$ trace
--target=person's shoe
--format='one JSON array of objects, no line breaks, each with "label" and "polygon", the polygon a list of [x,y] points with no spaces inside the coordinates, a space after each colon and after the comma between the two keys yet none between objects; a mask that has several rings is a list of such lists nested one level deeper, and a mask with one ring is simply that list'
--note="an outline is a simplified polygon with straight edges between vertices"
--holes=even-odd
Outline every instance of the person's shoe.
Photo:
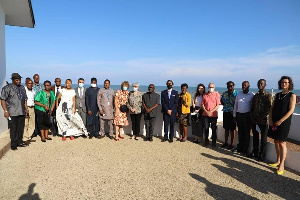
[{"label": "person's shoe", "polygon": [[138,141],[138,138],[137,137],[133,138],[137,141]]},{"label": "person's shoe", "polygon": [[83,138],[87,138],[87,136],[86,135],[82,135]]},{"label": "person's shoe", "polygon": [[118,138],[114,138],[115,141],[119,141],[119,139]]},{"label": "person's shoe", "polygon": [[173,139],[171,139],[170,138],[169,143],[173,143]]},{"label": "person's shoe", "polygon": [[119,134],[118,137],[122,139],[124,139],[124,137]]},{"label": "person's shoe", "polygon": [[185,142],[187,140],[182,140],[184,139],[180,140],[180,142]]},{"label": "person's shoe", "polygon": [[221,145],[221,148],[225,148],[228,147],[228,143],[223,143],[225,144]]},{"label": "person's shoe", "polygon": [[75,138],[72,136],[70,136],[70,140],[74,140]]},{"label": "person's shoe", "polygon": [[149,139],[150,142],[153,142],[153,138],[151,136]]},{"label": "person's shoe", "polygon": [[284,172],[284,170],[281,171],[277,170],[277,174],[280,175],[282,175]]},{"label": "person's shoe", "polygon": [[30,145],[27,145],[23,143],[21,144],[19,144],[18,147],[26,147]]},{"label": "person's shoe", "polygon": [[62,141],[66,141],[66,137],[63,136],[62,139]]},{"label": "person's shoe", "polygon": [[48,140],[52,140],[52,138],[48,137],[49,138],[45,138]]},{"label": "person's shoe", "polygon": [[30,144],[30,140],[28,140],[24,142],[22,143],[28,145]]},{"label": "person's shoe", "polygon": [[205,141],[204,146],[208,146],[209,145],[209,141]]},{"label": "person's shoe", "polygon": [[113,140],[114,138],[114,136],[110,136],[109,134],[108,138],[109,136],[109,139]]},{"label": "person's shoe", "polygon": [[42,142],[46,142],[46,138],[45,140],[41,140]]},{"label": "person's shoe", "polygon": [[234,152],[237,152],[237,148],[234,148],[230,151]]},{"label": "person's shoe", "polygon": [[211,147],[212,145],[212,147],[216,147],[216,143],[212,143]]},{"label": "person's shoe", "polygon": [[250,153],[245,156],[248,158],[254,158],[254,156],[255,158],[254,153]]},{"label": "person's shoe", "polygon": [[89,139],[92,139],[93,137],[94,136],[89,136]]},{"label": "person's shoe", "polygon": [[277,163],[272,163],[270,164],[269,165],[269,166],[274,167],[278,167],[280,165]]},{"label": "person's shoe", "polygon": [[36,140],[35,140],[30,139],[30,140],[27,141],[31,142],[36,142]]},{"label": "person's shoe", "polygon": [[15,150],[14,151],[19,149],[16,147],[11,147],[11,150]]},{"label": "person's shoe", "polygon": [[234,148],[234,146],[232,145],[228,145],[227,149],[230,150]]},{"label": "person's shoe", "polygon": [[101,139],[105,137],[105,135],[101,135],[103,136],[99,136],[96,138]]},{"label": "person's shoe", "polygon": [[165,138],[164,137],[161,141],[161,142],[165,142],[169,140]]},{"label": "person's shoe", "polygon": [[149,139],[145,137],[144,140],[144,141],[148,141]]}]

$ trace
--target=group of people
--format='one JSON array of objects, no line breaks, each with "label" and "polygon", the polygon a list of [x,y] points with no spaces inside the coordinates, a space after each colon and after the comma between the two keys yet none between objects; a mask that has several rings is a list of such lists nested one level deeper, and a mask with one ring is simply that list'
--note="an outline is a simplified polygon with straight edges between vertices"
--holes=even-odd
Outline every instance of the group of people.
[{"label": "group of people", "polygon": [[[85,88],[85,81],[82,77],[78,79],[78,88],[72,89],[72,79],[65,80],[65,86],[61,86],[61,78],[56,78],[53,87],[50,81],[45,81],[43,85],[39,82],[39,75],[35,74],[32,79],[26,78],[25,87],[21,85],[21,77],[17,72],[11,75],[12,83],[3,87],[1,93],[1,104],[4,110],[4,117],[8,119],[10,124],[11,149],[16,151],[18,147],[24,147],[35,141],[32,137],[40,135],[42,143],[53,139],[49,137],[49,129],[53,136],[60,135],[64,142],[68,137],[73,140],[78,136],[101,139],[105,136],[108,129],[108,137],[117,141],[124,138],[124,126],[130,125],[127,116],[128,111],[131,119],[132,133],[131,139],[139,140],[141,119],[144,115],[146,134],[145,141],[153,141],[155,123],[159,112],[158,107],[160,103],[164,126],[164,135],[161,142],[173,142],[174,136],[174,126],[177,121],[179,125],[180,142],[186,142],[188,135],[188,126],[192,126],[192,133],[194,137],[194,143],[200,143],[204,134],[204,145],[209,145],[209,127],[212,131],[212,147],[216,147],[217,135],[218,106],[223,105],[223,126],[225,130],[225,143],[220,147],[239,152],[243,155],[263,161],[265,157],[267,140],[268,135],[274,139],[277,156],[277,161],[270,166],[278,167],[277,173],[282,174],[284,170],[284,163],[286,155],[286,142],[290,127],[292,114],[296,103],[296,96],[292,93],[293,87],[293,80],[287,76],[282,76],[278,83],[278,88],[282,91],[273,98],[271,94],[265,90],[267,80],[261,79],[257,82],[258,92],[255,94],[249,91],[250,84],[247,80],[242,83],[242,91],[238,92],[234,89],[235,85],[233,81],[227,81],[227,90],[221,95],[216,91],[214,83],[209,83],[207,93],[204,84],[199,84],[193,98],[188,91],[187,83],[182,84],[180,93],[173,89],[173,80],[166,81],[167,89],[161,92],[161,96],[155,92],[155,84],[150,84],[146,93],[139,92],[139,83],[132,83],[133,90],[129,91],[129,81],[123,81],[120,89],[115,92],[110,87],[110,80],[106,79],[103,88],[97,88],[97,78],[92,78],[90,87]],[[253,151],[248,153],[251,128],[253,135]],[[234,146],[236,126],[238,127],[238,143],[236,149]],[[261,134],[261,140],[259,148],[259,133],[258,126]],[[231,135],[230,142],[227,141]]]}]

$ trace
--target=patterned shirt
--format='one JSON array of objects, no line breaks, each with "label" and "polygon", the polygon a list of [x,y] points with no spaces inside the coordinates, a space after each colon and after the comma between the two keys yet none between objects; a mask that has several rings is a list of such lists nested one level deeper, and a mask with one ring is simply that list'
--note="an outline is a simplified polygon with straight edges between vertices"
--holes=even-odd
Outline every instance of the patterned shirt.
[{"label": "patterned shirt", "polygon": [[41,84],[38,85],[34,84],[33,83],[33,88],[32,89],[34,90],[35,94],[36,94],[40,91],[44,89],[44,86]]},{"label": "patterned shirt", "polygon": [[25,87],[21,85],[19,86],[14,85],[16,84],[10,84],[8,85],[7,85],[2,88],[1,95],[0,99],[5,101],[7,106],[7,110],[10,116],[16,116],[25,115],[25,101],[27,101],[27,97]]},{"label": "patterned shirt", "polygon": [[221,102],[223,106],[223,112],[228,112],[233,113],[235,101],[237,95],[237,91],[235,89],[229,97],[228,91],[224,92],[221,97]]},{"label": "patterned shirt", "polygon": [[269,92],[265,91],[264,91],[261,93],[257,92],[254,96],[251,102],[251,108],[250,112],[252,121],[256,123],[265,124],[267,124],[268,121],[267,118],[269,114],[271,106],[272,100],[272,96]]},{"label": "patterned shirt", "polygon": [[[129,95],[127,105],[130,111],[130,114],[137,114],[141,113],[142,99],[142,93],[138,91],[135,95],[133,92],[130,92]],[[134,113],[132,113],[130,109],[133,109],[134,107],[135,111]]]}]

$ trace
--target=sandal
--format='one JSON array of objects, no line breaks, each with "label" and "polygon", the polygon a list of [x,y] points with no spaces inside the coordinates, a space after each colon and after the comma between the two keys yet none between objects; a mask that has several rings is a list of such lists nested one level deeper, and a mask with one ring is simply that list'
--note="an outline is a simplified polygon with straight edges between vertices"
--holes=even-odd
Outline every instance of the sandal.
[{"label": "sandal", "polygon": [[48,137],[49,138],[45,138],[48,140],[52,140],[52,138]]}]

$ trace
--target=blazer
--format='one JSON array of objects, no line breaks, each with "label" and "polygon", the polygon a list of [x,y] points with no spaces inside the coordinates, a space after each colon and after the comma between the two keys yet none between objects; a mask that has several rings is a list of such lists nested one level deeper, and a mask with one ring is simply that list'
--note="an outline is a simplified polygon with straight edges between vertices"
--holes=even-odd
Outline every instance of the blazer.
[{"label": "blazer", "polygon": [[[55,95],[55,85],[54,85],[52,86],[51,87],[51,91],[53,91]],[[61,89],[66,88],[63,86],[61,86]]]},{"label": "blazer", "polygon": [[85,95],[86,93],[86,88],[83,87],[83,91],[82,98],[80,98],[80,93],[79,95],[78,89],[80,87],[75,88],[75,99],[76,109],[80,109],[80,102],[82,106],[82,108],[81,108],[83,112],[86,112]]},{"label": "blazer", "polygon": [[168,90],[166,89],[161,92],[161,97],[162,113],[166,115],[168,110],[172,110],[172,115],[176,115],[177,111],[178,97],[178,92],[176,90],[172,89],[170,98],[169,100],[168,94]]}]

